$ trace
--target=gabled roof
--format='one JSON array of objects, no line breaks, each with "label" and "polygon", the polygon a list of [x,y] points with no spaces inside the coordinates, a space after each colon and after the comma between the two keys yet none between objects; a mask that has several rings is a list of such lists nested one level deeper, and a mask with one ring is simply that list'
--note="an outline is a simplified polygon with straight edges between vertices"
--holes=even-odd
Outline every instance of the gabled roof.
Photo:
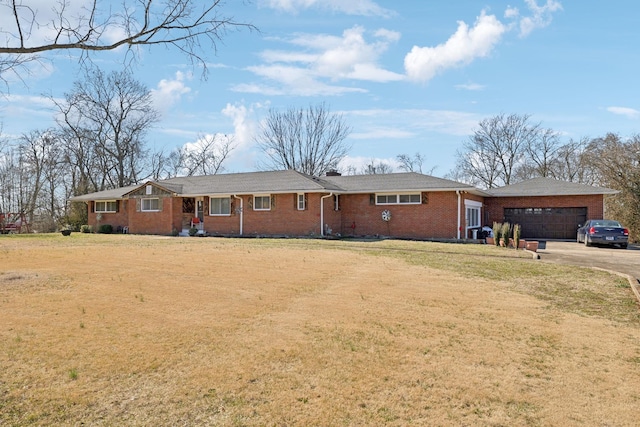
[{"label": "gabled roof", "polygon": [[74,201],[111,200],[122,199],[124,195],[140,187],[141,184],[119,188],[101,191],[78,196],[73,197],[69,200]]},{"label": "gabled roof", "polygon": [[273,194],[282,193],[320,193],[333,192],[339,194],[350,193],[398,192],[441,191],[464,191],[486,196],[486,193],[472,186],[453,181],[417,173],[401,173],[372,175],[313,177],[293,170],[277,171],[238,173],[203,176],[179,177],[163,180],[146,182],[138,185],[98,192],[72,198],[73,201],[108,200],[125,198],[130,193],[148,184],[152,184],[183,197],[209,195]]},{"label": "gabled roof", "polygon": [[617,190],[558,180],[551,178],[536,178],[506,186],[494,189],[486,190],[489,195],[495,197],[509,197],[532,196],[559,196],[582,195],[592,195],[615,194],[619,192]]},{"label": "gabled roof", "polygon": [[387,192],[398,191],[454,191],[458,190],[483,194],[483,192],[470,185],[465,184],[449,180],[421,174],[413,172],[401,173],[366,175],[334,176],[323,177],[322,179],[330,182],[341,188],[344,192],[355,193]]},{"label": "gabled roof", "polygon": [[307,192],[324,192],[332,189],[325,186],[321,179],[309,176],[293,170],[256,172],[223,174],[204,176],[180,177],[158,181],[159,186],[182,184],[181,195],[240,194]]}]

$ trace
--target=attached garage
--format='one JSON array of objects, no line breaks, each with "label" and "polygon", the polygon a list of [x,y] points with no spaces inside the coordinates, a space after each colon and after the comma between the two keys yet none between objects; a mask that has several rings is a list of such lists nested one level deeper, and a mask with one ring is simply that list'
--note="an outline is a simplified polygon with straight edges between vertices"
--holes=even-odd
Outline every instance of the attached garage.
[{"label": "attached garage", "polygon": [[588,219],[605,218],[604,205],[604,195],[615,194],[615,190],[568,182],[547,178],[536,178],[530,180],[492,190],[487,190],[490,196],[485,198],[485,224],[490,225],[494,222],[505,222],[522,225],[522,238],[537,239],[575,239],[578,225],[583,223]]},{"label": "attached garage", "polygon": [[551,239],[572,239],[576,237],[576,232],[578,225],[586,223],[588,207],[570,207],[566,208],[560,207],[551,208],[541,207],[530,207],[528,208],[504,208],[504,221],[514,224],[520,224],[522,228],[522,238],[534,238],[543,237]]}]

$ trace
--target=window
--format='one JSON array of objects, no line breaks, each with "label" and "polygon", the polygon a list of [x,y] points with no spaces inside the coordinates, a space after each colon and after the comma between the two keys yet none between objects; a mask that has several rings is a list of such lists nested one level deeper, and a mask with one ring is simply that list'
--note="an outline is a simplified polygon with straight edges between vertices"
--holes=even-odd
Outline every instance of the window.
[{"label": "window", "polygon": [[254,196],[254,204],[253,209],[256,210],[270,210],[271,206],[271,196],[267,195],[268,196]]},{"label": "window", "polygon": [[153,193],[153,186],[151,185],[147,185],[146,188],[146,195],[152,195]]},{"label": "window", "polygon": [[159,199],[157,198],[143,198],[141,201],[141,210],[144,211],[159,211]]},{"label": "window", "polygon": [[306,206],[305,205],[305,195],[304,193],[300,193],[298,194],[297,195],[297,209],[300,210],[305,210]]},{"label": "window", "polygon": [[416,193],[414,194],[376,194],[376,205],[401,204],[421,204],[421,194]]},{"label": "window", "polygon": [[467,229],[475,228],[479,228],[481,225],[480,221],[481,219],[481,211],[482,203],[472,200],[464,200],[465,208],[465,217],[466,225]]},{"label": "window", "polygon": [[480,227],[480,208],[472,207],[467,207],[466,210],[466,217],[467,227],[470,228],[475,228]]},{"label": "window", "polygon": [[209,215],[216,216],[214,215],[223,216],[227,216],[231,214],[231,202],[230,197],[219,197],[213,198],[213,196],[210,200],[210,204]]},{"label": "window", "polygon": [[117,212],[117,201],[113,200],[111,201],[96,201],[95,204],[95,212],[108,213],[113,213]]}]

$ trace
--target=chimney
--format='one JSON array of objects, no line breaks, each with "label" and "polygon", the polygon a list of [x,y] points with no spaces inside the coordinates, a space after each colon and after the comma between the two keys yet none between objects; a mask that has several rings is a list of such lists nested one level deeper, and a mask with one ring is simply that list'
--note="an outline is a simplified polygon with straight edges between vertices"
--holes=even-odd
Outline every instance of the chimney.
[{"label": "chimney", "polygon": [[326,175],[327,177],[334,176],[341,176],[341,173],[336,170],[333,169],[328,171],[327,170]]}]

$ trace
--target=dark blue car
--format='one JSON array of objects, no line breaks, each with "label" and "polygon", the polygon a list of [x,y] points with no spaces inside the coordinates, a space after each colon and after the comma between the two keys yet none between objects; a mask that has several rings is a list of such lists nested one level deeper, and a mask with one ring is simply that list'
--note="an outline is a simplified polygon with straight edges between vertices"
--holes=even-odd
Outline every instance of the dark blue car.
[{"label": "dark blue car", "polygon": [[577,243],[583,243],[587,246],[596,245],[607,245],[612,246],[617,245],[624,249],[628,247],[629,230],[616,221],[600,219],[598,220],[589,220],[583,225],[579,226],[577,233]]}]

